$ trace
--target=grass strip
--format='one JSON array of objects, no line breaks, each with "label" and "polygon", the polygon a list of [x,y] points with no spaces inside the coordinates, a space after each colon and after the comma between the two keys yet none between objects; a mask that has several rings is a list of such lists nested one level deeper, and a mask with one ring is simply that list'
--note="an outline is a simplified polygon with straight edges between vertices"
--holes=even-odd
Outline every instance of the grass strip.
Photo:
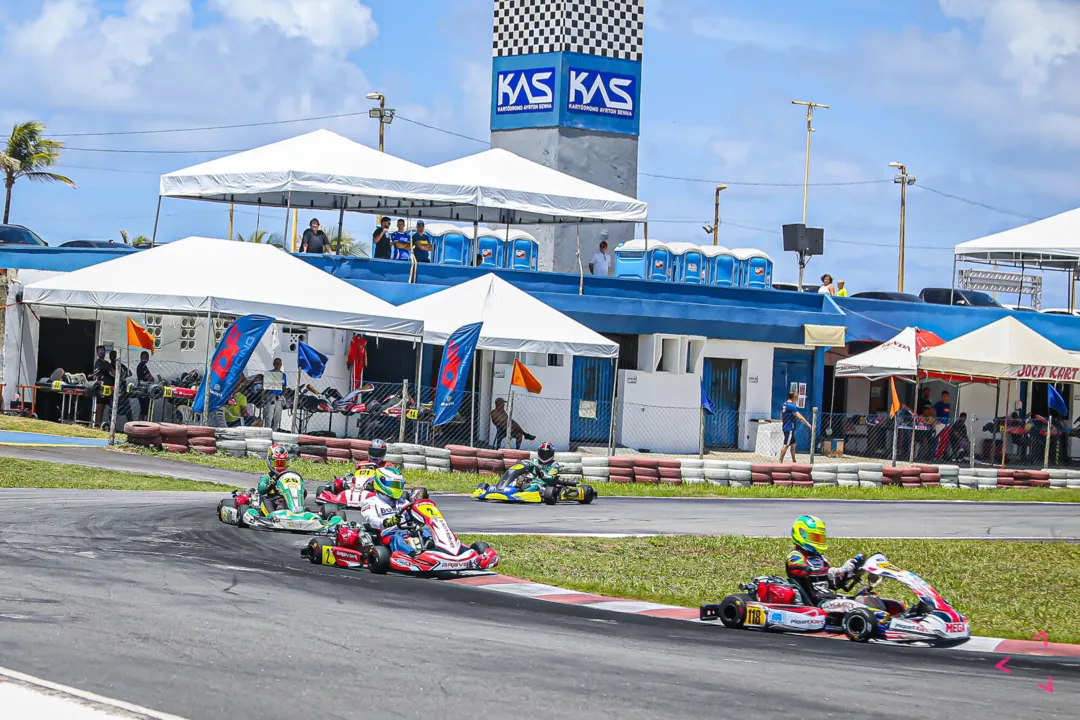
[{"label": "grass strip", "polygon": [[[1080,490],[1039,488],[1009,489],[999,491],[959,490],[940,488],[909,489],[900,487],[863,488],[831,487],[797,488],[777,486],[738,488],[702,484],[678,486],[664,485],[600,483],[594,486],[600,496],[621,497],[695,497],[835,499],[893,501],[904,500],[939,500],[1057,502],[1080,503]],[[235,458],[223,454],[203,455],[195,453],[177,454],[130,446],[122,446],[117,450],[155,456],[216,468],[240,471],[257,476],[265,471],[265,462],[260,458]],[[444,473],[410,470],[405,473],[407,483],[442,492],[469,493],[483,480],[492,481],[493,477],[462,473]],[[336,475],[351,473],[351,465],[339,463],[319,463],[296,459],[290,461],[290,467],[309,481],[328,481]]]},{"label": "grass strip", "polygon": [[231,492],[233,487],[207,482],[150,476],[82,466],[0,457],[0,488],[57,488],[95,490],[133,490]]},{"label": "grass strip", "polygon": [[[696,608],[704,602],[717,602],[753,577],[768,574],[783,575],[783,561],[792,543],[783,539],[690,536],[616,539],[470,535],[466,541],[484,540],[499,550],[501,573],[576,590],[620,598],[650,601]],[[923,577],[972,622],[972,634],[1028,640],[1044,628],[1051,642],[1080,643],[1080,600],[1075,580],[1080,577],[1080,545],[1060,542],[1035,543],[953,540],[830,539],[828,555],[838,563],[857,553],[884,552],[892,562]],[[886,580],[880,594],[909,602],[914,598],[905,586]]]},{"label": "grass strip", "polygon": [[[101,439],[108,439],[109,432],[85,426],[56,423],[30,418],[11,416],[0,416],[0,431],[8,431],[34,433],[76,438]],[[122,441],[127,437],[118,433],[117,438]]]}]

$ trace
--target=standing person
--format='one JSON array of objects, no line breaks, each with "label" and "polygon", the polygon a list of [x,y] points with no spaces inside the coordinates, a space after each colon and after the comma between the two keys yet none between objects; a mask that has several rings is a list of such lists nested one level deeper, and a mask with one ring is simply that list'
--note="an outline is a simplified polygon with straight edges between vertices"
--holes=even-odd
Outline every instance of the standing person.
[{"label": "standing person", "polygon": [[276,430],[280,424],[283,404],[283,394],[287,387],[287,378],[282,369],[282,360],[274,357],[273,364],[273,369],[264,373],[263,384],[264,403],[263,414],[264,426]]},{"label": "standing person", "polygon": [[418,263],[430,263],[433,250],[432,240],[430,236],[425,230],[425,224],[422,220],[417,222],[416,231],[412,237],[412,247],[413,255]]},{"label": "standing person", "polygon": [[606,241],[602,240],[599,245],[599,249],[592,257],[588,266],[591,275],[608,277],[610,264],[607,252],[608,245]]},{"label": "standing person", "polygon": [[[105,345],[97,345],[96,350],[96,359],[94,363],[93,376],[94,380],[101,382],[103,386],[113,387],[115,383],[115,372],[114,367],[108,360]],[[102,427],[105,409],[112,404],[112,394],[96,398],[95,418],[94,423],[96,427]]]},{"label": "standing person", "polygon": [[801,414],[795,400],[797,395],[794,391],[787,394],[787,401],[782,405],[781,412],[783,439],[779,461],[783,464],[785,455],[789,449],[793,464],[797,462],[795,453],[796,447],[796,420],[811,428],[811,425]]},{"label": "standing person", "polygon": [[363,383],[363,373],[368,364],[367,343],[366,339],[360,335],[354,335],[350,343],[347,353],[347,365],[350,371],[351,379],[350,391],[354,391],[360,388]]},{"label": "standing person", "polygon": [[[142,383],[153,383],[154,377],[148,366],[150,355],[149,351],[142,351],[140,355],[140,361],[137,365],[136,372],[136,381]],[[149,397],[139,397],[140,413],[140,419],[145,421],[149,419],[148,414],[150,401]]]},{"label": "standing person", "polygon": [[951,411],[950,399],[950,395],[948,391],[942,391],[940,395],[940,400],[932,406],[936,418],[939,423],[949,424]]},{"label": "standing person", "polygon": [[385,216],[381,218],[380,226],[374,230],[372,243],[374,259],[391,259],[391,254],[390,225],[391,221],[389,217]]},{"label": "standing person", "polygon": [[932,408],[933,404],[930,397],[931,391],[929,387],[923,387],[916,406],[916,414],[922,416],[927,408]]},{"label": "standing person", "polygon": [[821,276],[821,285],[818,290],[818,294],[836,295],[836,291],[832,284],[833,280],[832,276],[827,273]]},{"label": "standing person", "polygon": [[317,219],[312,218],[309,224],[309,228],[304,231],[301,241],[300,250],[301,253],[323,254],[330,250],[330,243],[328,237],[320,228],[320,224]]},{"label": "standing person", "polygon": [[848,297],[848,293],[845,284],[845,280],[837,280],[837,288],[836,297]]},{"label": "standing person", "polygon": [[410,257],[412,246],[412,239],[406,228],[406,223],[404,219],[398,219],[397,224],[397,230],[390,235],[391,245],[391,259],[408,261]]}]

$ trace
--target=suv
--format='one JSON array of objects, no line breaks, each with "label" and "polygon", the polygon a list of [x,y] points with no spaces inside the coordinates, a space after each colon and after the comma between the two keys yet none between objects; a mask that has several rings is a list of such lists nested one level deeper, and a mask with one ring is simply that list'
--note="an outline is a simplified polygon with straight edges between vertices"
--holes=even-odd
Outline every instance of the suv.
[{"label": "suv", "polygon": [[20,225],[4,224],[0,224],[0,245],[26,245],[43,247],[47,247],[48,243],[28,229]]},{"label": "suv", "polygon": [[892,291],[865,291],[851,295],[852,298],[857,298],[883,300],[920,303],[924,302],[921,297],[907,293]]},{"label": "suv", "polygon": [[1001,304],[988,294],[977,291],[946,288],[926,288],[921,291],[919,296],[924,302],[933,304],[1001,308]]},{"label": "suv", "polygon": [[65,248],[88,248],[109,249],[134,250],[138,249],[125,244],[106,240],[73,240],[61,244],[60,247]]}]

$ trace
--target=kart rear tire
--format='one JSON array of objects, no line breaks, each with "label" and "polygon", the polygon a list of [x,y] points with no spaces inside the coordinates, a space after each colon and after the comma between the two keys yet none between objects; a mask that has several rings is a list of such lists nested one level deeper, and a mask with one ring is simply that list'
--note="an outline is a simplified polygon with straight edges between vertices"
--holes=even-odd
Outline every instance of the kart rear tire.
[{"label": "kart rear tire", "polygon": [[418,488],[414,488],[413,493],[417,495],[419,499],[426,500],[430,499],[428,488],[420,487]]},{"label": "kart rear tire", "polygon": [[543,503],[549,505],[556,505],[558,501],[560,493],[560,488],[552,486],[546,486],[541,491],[541,498]]},{"label": "kart rear tire", "polygon": [[583,499],[579,501],[582,504],[591,504],[597,496],[596,490],[590,485],[583,485],[580,486],[583,493]]},{"label": "kart rear tire", "polygon": [[384,575],[390,570],[390,558],[391,554],[389,549],[382,545],[375,545],[371,550],[369,556],[368,569],[374,574]]},{"label": "kart rear tire", "polygon": [[857,608],[846,613],[843,617],[841,623],[845,636],[853,642],[868,642],[872,637],[877,624],[876,616],[870,610],[863,608]]},{"label": "kart rear tire", "polygon": [[324,503],[319,511],[320,516],[322,519],[327,521],[339,512],[339,505],[332,503]]},{"label": "kart rear tire", "polygon": [[244,528],[248,526],[244,520],[244,514],[248,508],[248,504],[238,504],[235,505],[237,512],[237,527]]},{"label": "kart rear tire", "polygon": [[724,598],[719,607],[720,620],[725,627],[733,629],[738,629],[743,627],[745,622],[746,610],[745,600],[741,596],[732,595]]},{"label": "kart rear tire", "polygon": [[482,555],[484,551],[485,551],[491,547],[488,543],[482,541],[478,541],[469,546],[478,554]]},{"label": "kart rear tire", "polygon": [[306,547],[308,560],[313,564],[318,565],[322,565],[322,544],[319,539],[313,538]]}]

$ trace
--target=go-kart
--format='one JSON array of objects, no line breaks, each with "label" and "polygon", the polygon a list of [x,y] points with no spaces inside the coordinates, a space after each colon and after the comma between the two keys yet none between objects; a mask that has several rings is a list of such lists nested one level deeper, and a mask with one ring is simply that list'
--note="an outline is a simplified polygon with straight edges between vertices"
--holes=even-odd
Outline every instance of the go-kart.
[{"label": "go-kart", "polygon": [[[497,565],[499,558],[497,552],[484,542],[478,542],[466,547],[452,531],[434,502],[429,499],[416,498],[400,511],[400,522],[396,527],[381,531],[369,524],[349,523],[336,527],[329,539],[314,538],[301,549],[301,556],[318,565],[328,565],[352,569],[367,568],[374,574],[384,574],[391,570],[408,573],[435,573],[490,569]],[[389,546],[391,534],[400,532],[407,535],[406,541],[411,548],[411,552],[391,551]]]},{"label": "go-kart", "polygon": [[224,523],[241,527],[309,533],[325,532],[345,521],[345,515],[339,511],[328,514],[310,512],[305,507],[305,496],[304,481],[300,475],[292,471],[283,473],[277,480],[275,495],[263,499],[256,490],[238,490],[233,492],[232,498],[220,501],[217,508],[218,517]]},{"label": "go-kart", "polygon": [[[370,489],[370,482],[377,473],[377,468],[372,464],[360,463],[351,479],[348,477],[336,478],[332,484],[321,485],[316,488],[316,496],[314,502],[321,507],[324,513],[328,511],[331,515],[340,507],[352,509],[360,509],[363,502],[363,492]],[[410,492],[411,497],[426,499],[430,496],[425,488],[413,488]]]},{"label": "go-kart", "polygon": [[548,472],[547,485],[537,490],[525,490],[537,477],[531,465],[526,463],[517,463],[509,468],[495,484],[480,483],[470,496],[475,500],[514,503],[544,503],[552,506],[560,502],[576,502],[580,504],[590,504],[598,495],[591,485],[580,485],[575,481],[566,480],[559,477],[559,469],[557,465],[552,466]]},{"label": "go-kart", "polygon": [[[745,592],[727,596],[721,603],[701,605],[699,618],[703,621],[720,620],[726,627],[788,632],[840,632],[853,641],[926,642],[938,644],[966,640],[971,636],[969,622],[923,579],[890,563],[883,554],[877,553],[864,560],[852,580],[842,590],[847,591],[860,580],[863,586],[856,594],[826,600],[817,606],[801,604],[802,594],[799,588],[785,579],[776,577],[759,577],[739,587]],[[918,600],[908,608],[899,600],[878,597],[874,589],[886,578],[907,585]]]}]

